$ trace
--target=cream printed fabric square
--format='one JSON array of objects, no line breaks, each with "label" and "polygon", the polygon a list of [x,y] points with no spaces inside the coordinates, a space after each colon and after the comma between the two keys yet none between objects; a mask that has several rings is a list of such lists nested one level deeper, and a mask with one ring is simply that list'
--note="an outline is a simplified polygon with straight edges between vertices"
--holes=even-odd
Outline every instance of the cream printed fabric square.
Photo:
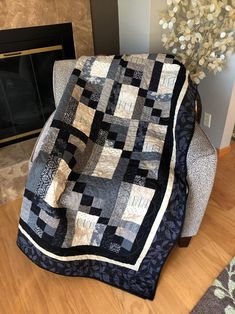
[{"label": "cream printed fabric square", "polygon": [[144,217],[155,192],[155,190],[141,186],[135,185],[133,184],[127,206],[122,216],[122,220],[130,221],[140,225],[141,224]]},{"label": "cream printed fabric square", "polygon": [[122,118],[126,118],[131,119],[132,115],[135,105],[139,89],[138,87],[127,85],[122,85],[117,104],[116,109],[114,113],[114,115]]},{"label": "cream printed fabric square", "polygon": [[157,94],[163,94],[172,93],[176,80],[179,68],[179,66],[177,65],[167,64],[163,64],[162,74],[160,80]]},{"label": "cream printed fabric square", "polygon": [[58,207],[58,201],[65,188],[66,181],[71,170],[70,169],[67,163],[62,159],[61,159],[59,163],[59,166],[54,177],[52,181],[45,197],[45,201],[53,207]]},{"label": "cream printed fabric square", "polygon": [[72,243],[72,246],[76,246],[77,244],[82,245],[89,245],[96,225],[99,218],[100,217],[92,215],[79,211],[77,213],[75,225],[75,232]]},{"label": "cream printed fabric square", "polygon": [[81,87],[77,85],[76,84],[73,90],[72,95],[75,99],[79,101],[81,97],[82,93],[84,89]]},{"label": "cream printed fabric square", "polygon": [[117,149],[109,147],[104,147],[102,151],[101,155],[97,164],[92,174],[92,176],[102,177],[105,178],[112,179],[113,175],[119,161],[122,151],[121,149]]},{"label": "cream printed fabric square", "polygon": [[164,145],[165,133],[166,135],[167,128],[166,126],[156,125],[158,124],[149,123],[146,136],[145,135],[145,139],[143,147],[143,152],[156,152],[161,153]]},{"label": "cream printed fabric square", "polygon": [[90,135],[91,125],[92,124],[95,113],[95,110],[81,103],[79,103],[76,113],[75,118],[73,122],[73,126],[77,129],[78,129],[84,133],[88,136]]},{"label": "cream printed fabric square", "polygon": [[106,78],[110,67],[110,62],[106,62],[103,60],[104,61],[99,61],[98,58],[97,59],[93,64],[91,69],[90,76],[95,77],[102,77]]},{"label": "cream printed fabric square", "polygon": [[124,150],[131,151],[133,150],[136,138],[137,131],[138,129],[139,121],[137,120],[131,120],[130,123],[128,130],[128,131],[125,143]]}]

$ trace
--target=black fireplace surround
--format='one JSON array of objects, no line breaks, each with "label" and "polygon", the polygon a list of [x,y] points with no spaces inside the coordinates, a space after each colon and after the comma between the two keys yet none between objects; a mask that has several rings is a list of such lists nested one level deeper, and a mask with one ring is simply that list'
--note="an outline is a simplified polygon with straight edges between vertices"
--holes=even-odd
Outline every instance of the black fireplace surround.
[{"label": "black fireplace surround", "polygon": [[0,31],[0,147],[38,135],[43,126],[55,107],[54,103],[52,79],[53,65],[56,60],[69,59],[75,59],[75,54],[72,27],[71,23],[60,24],[34,27],[6,30]]}]

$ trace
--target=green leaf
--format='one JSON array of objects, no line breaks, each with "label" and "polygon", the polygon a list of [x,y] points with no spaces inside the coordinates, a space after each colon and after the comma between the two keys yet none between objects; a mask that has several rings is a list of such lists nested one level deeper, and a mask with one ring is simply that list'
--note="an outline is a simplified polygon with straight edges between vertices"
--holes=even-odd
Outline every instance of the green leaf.
[{"label": "green leaf", "polygon": [[219,289],[215,289],[214,294],[217,298],[222,299],[226,297],[226,295],[224,291],[218,288]]}]

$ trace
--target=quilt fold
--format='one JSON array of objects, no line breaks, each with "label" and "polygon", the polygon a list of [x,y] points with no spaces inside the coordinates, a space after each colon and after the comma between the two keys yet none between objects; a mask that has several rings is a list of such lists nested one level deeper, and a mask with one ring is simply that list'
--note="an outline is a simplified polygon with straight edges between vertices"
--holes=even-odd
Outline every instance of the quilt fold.
[{"label": "quilt fold", "polygon": [[43,131],[34,156],[26,185],[21,211],[17,241],[19,248],[37,265],[49,271],[68,276],[80,276],[94,278],[144,298],[153,299],[162,266],[180,234],[183,224],[188,190],[186,156],[194,130],[195,116],[195,102],[196,90],[190,79],[185,67],[172,56],[164,54],[143,54],[137,55],[82,57],[78,60],[59,104],[55,111],[49,127]]}]

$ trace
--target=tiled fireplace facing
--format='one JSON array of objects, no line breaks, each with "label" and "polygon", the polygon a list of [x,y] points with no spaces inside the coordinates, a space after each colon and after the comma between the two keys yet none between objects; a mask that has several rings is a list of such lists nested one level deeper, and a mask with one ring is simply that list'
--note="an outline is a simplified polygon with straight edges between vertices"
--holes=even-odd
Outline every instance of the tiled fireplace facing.
[{"label": "tiled fireplace facing", "polygon": [[37,135],[54,109],[54,103],[52,79],[53,64],[56,60],[65,59],[74,59],[75,55],[73,39],[72,23],[64,23],[64,24],[5,30],[0,31],[0,147]]}]

